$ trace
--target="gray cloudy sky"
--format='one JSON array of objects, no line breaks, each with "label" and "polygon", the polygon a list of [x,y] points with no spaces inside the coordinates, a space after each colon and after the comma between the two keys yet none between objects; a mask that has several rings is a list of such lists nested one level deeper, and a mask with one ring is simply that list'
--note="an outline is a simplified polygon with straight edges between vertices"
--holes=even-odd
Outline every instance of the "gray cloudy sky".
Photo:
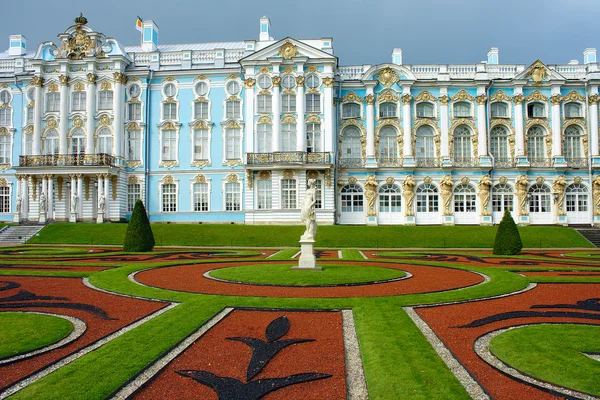
[{"label": "gray cloudy sky", "polygon": [[321,0],[288,1],[260,0],[235,1],[231,0],[113,0],[93,1],[1,0],[3,4],[0,28],[0,49],[8,48],[8,34],[23,33],[28,39],[28,50],[34,50],[41,41],[56,40],[56,35],[72,24],[72,20],[82,11],[92,28],[115,38],[125,45],[139,45],[139,32],[135,30],[135,16],[154,20],[160,27],[159,44],[258,39],[258,18],[264,14],[271,19],[273,36],[278,40],[285,37],[306,38],[333,37],[335,53],[343,65],[384,63],[390,60],[393,47],[402,47],[406,64],[451,63],[474,63],[485,59],[489,47],[500,47],[500,62],[529,64],[538,58],[547,63],[566,63],[571,59],[582,60],[583,48],[600,46],[600,0],[347,0],[343,1]]}]

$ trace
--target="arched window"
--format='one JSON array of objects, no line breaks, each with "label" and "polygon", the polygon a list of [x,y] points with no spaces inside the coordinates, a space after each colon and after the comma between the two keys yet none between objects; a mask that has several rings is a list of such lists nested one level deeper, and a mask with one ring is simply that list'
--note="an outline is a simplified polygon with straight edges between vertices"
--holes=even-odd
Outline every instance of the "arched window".
[{"label": "arched window", "polygon": [[551,211],[551,190],[547,185],[541,184],[536,183],[530,187],[529,191],[529,212],[534,213],[547,213]]},{"label": "arched window", "polygon": [[59,136],[57,130],[50,130],[45,133],[44,148],[44,154],[49,155],[57,155],[59,152]]},{"label": "arched window", "polygon": [[460,184],[455,187],[454,194],[454,212],[458,213],[471,212],[476,212],[476,193],[475,189],[472,185],[466,184]]},{"label": "arched window", "polygon": [[379,133],[380,138],[379,141],[379,159],[398,159],[398,133],[397,129],[392,126],[384,126]]},{"label": "arched window", "polygon": [[513,210],[513,190],[511,186],[507,184],[498,184],[493,187],[492,194],[492,208],[493,212],[500,212],[502,213],[507,210],[507,211],[512,212]]},{"label": "arched window", "polygon": [[416,193],[416,208],[418,213],[439,212],[439,196],[437,187],[432,184],[423,184],[417,188]]},{"label": "arched window", "polygon": [[472,141],[471,132],[470,128],[464,125],[460,125],[454,130],[453,135],[454,139],[453,144],[453,158],[455,166],[471,166],[473,158],[472,149]]},{"label": "arched window", "polygon": [[546,157],[545,152],[545,130],[541,127],[536,125],[530,128],[527,133],[527,151],[528,161],[533,164],[537,164],[544,161]]},{"label": "arched window", "polygon": [[379,117],[382,118],[396,118],[397,116],[397,105],[394,103],[381,103],[379,107]]},{"label": "arched window", "polygon": [[342,158],[347,159],[361,159],[361,145],[360,141],[361,137],[361,132],[357,127],[353,126],[349,126],[343,130],[342,149]]},{"label": "arched window", "polygon": [[509,133],[508,129],[504,126],[499,125],[491,129],[490,136],[490,151],[496,161],[502,165],[507,162],[510,156],[509,149]]},{"label": "arched window", "polygon": [[583,133],[582,129],[578,126],[574,125],[570,125],[565,129],[563,147],[563,155],[566,161],[569,162],[583,158],[582,143]]},{"label": "arched window", "polygon": [[363,189],[358,185],[354,184],[350,184],[343,187],[341,191],[341,212],[362,212],[364,209],[363,200]]},{"label": "arched window", "polygon": [[529,103],[527,106],[527,114],[529,118],[544,118],[546,117],[545,106],[544,104],[540,103]]},{"label": "arched window", "polygon": [[353,103],[347,103],[343,105],[343,113],[342,117],[345,118],[360,118],[361,110],[361,108],[359,104]]},{"label": "arched window", "polygon": [[495,102],[491,104],[491,117],[494,118],[507,118],[509,117],[508,110],[508,106],[506,103],[500,102]]},{"label": "arched window", "polygon": [[435,144],[434,140],[435,136],[435,133],[433,128],[429,126],[422,126],[417,129],[416,133],[416,137],[415,156],[417,161],[420,166],[423,166],[431,164],[435,164],[436,155],[435,150]]},{"label": "arched window", "polygon": [[112,154],[112,135],[111,130],[107,127],[101,127],[98,132],[98,154]]},{"label": "arched window", "polygon": [[385,184],[380,187],[379,192],[379,211],[383,213],[396,212],[401,212],[401,191],[400,187],[396,184]]},{"label": "arched window", "polygon": [[425,103],[420,103],[416,105],[417,117],[420,118],[433,118],[434,116],[434,105],[430,103],[424,102]]},{"label": "arched window", "polygon": [[83,154],[85,151],[85,136],[84,131],[80,128],[75,128],[71,133],[71,139],[70,154]]},{"label": "arched window", "polygon": [[290,122],[286,123],[281,123],[281,150],[284,152],[290,152],[296,150],[296,123]]},{"label": "arched window", "polygon": [[588,191],[586,187],[580,183],[578,184],[572,184],[567,187],[565,191],[566,193],[566,212],[584,212],[588,211]]},{"label": "arched window", "polygon": [[257,125],[256,142],[256,151],[259,153],[270,153],[272,150],[272,124],[268,123],[261,123]]},{"label": "arched window", "polygon": [[581,104],[574,102],[569,102],[564,105],[564,110],[565,118],[579,118],[583,117],[583,109]]},{"label": "arched window", "polygon": [[458,102],[454,104],[453,109],[453,113],[454,117],[471,117],[471,104],[466,102]]}]

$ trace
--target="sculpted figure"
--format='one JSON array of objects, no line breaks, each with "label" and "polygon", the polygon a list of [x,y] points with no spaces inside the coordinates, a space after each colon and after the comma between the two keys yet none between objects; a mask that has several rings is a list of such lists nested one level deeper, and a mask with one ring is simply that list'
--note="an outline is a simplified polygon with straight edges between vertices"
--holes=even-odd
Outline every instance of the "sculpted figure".
[{"label": "sculpted figure", "polygon": [[526,175],[522,175],[516,180],[515,187],[515,194],[518,200],[518,214],[523,216],[528,215],[527,206],[527,189],[528,181]]},{"label": "sculpted figure", "polygon": [[105,199],[104,195],[100,195],[98,205],[98,211],[100,214],[104,214],[105,210]]},{"label": "sculpted figure", "polygon": [[19,195],[16,200],[16,211],[17,213],[21,213],[22,201],[22,197]]},{"label": "sculpted figure", "polygon": [[376,216],[375,201],[377,194],[376,190],[378,183],[375,175],[370,175],[367,179],[365,183],[365,195],[367,202],[367,216]]},{"label": "sculpted figure", "polygon": [[71,204],[71,213],[77,213],[78,207],[78,201],[79,199],[77,195],[75,195],[72,197]]},{"label": "sculpted figure", "polygon": [[45,193],[43,191],[40,195],[39,205],[40,215],[45,215],[46,213],[46,206],[47,202]]},{"label": "sculpted figure", "polygon": [[406,216],[414,216],[414,209],[413,204],[415,193],[416,181],[412,175],[408,175],[404,181],[403,186],[402,184],[403,190],[403,194],[405,201],[405,212]]},{"label": "sculpted figure", "polygon": [[440,194],[442,198],[443,206],[443,215],[451,215],[452,213],[450,206],[452,195],[452,189],[453,185],[452,176],[448,174],[449,175],[445,175],[440,184]]},{"label": "sculpted figure", "polygon": [[492,181],[489,175],[484,175],[480,180],[478,184],[479,193],[481,204],[481,216],[487,216],[491,215],[489,208],[490,192],[490,188],[492,184]]},{"label": "sculpted figure", "polygon": [[594,206],[594,215],[600,215],[600,174],[593,179],[592,184],[592,191]]},{"label": "sculpted figure", "polygon": [[568,184],[564,175],[560,175],[555,178],[552,187],[554,193],[559,194],[556,201],[557,207],[557,215],[562,216],[566,215],[564,208],[565,190],[565,186]]},{"label": "sculpted figure", "polygon": [[316,179],[308,179],[308,188],[305,194],[303,202],[301,208],[301,219],[306,225],[306,230],[300,239],[313,239],[316,235],[316,216],[315,212],[316,192]]}]

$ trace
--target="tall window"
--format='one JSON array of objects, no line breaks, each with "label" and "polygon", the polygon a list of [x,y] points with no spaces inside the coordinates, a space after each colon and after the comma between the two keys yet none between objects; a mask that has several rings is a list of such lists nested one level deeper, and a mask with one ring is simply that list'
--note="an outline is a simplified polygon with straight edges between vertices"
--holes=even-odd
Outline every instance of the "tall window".
[{"label": "tall window", "polygon": [[566,193],[566,212],[588,212],[588,195],[587,188],[580,183],[578,184],[573,184],[568,186],[565,191]]},{"label": "tall window", "polygon": [[137,102],[131,102],[127,104],[128,115],[128,119],[133,121],[137,120],[141,120],[141,103]]},{"label": "tall window", "polygon": [[132,212],[137,201],[137,200],[141,199],[141,188],[140,184],[135,183],[137,184],[128,184],[128,212]]},{"label": "tall window", "polygon": [[499,102],[495,102],[491,104],[491,117],[494,118],[507,118],[509,117],[508,112],[508,105],[505,103]]},{"label": "tall window", "polygon": [[0,164],[10,164],[11,162],[11,152],[10,139],[10,135],[0,135]]},{"label": "tall window", "polygon": [[578,118],[583,117],[583,113],[581,104],[573,102],[569,102],[564,105],[564,113],[566,118]]},{"label": "tall window", "polygon": [[0,108],[0,126],[10,126],[11,124],[11,119],[12,109],[10,108]]},{"label": "tall window", "polygon": [[401,191],[399,186],[395,184],[389,184],[385,183],[379,190],[379,211],[383,213],[388,213],[392,212],[397,213],[401,212]]},{"label": "tall window", "polygon": [[235,182],[231,183],[225,183],[225,211],[241,211],[241,191],[240,184]]},{"label": "tall window", "polygon": [[363,189],[359,185],[351,184],[343,187],[341,191],[341,212],[363,212],[364,208],[364,202]]},{"label": "tall window", "polygon": [[102,90],[98,92],[98,109],[101,110],[111,110],[113,107],[113,91],[111,90]]},{"label": "tall window", "polygon": [[162,136],[162,156],[161,161],[175,161],[177,158],[177,139],[175,130],[164,130],[161,132]]},{"label": "tall window", "polygon": [[83,130],[79,128],[72,130],[71,137],[71,141],[70,154],[83,154],[85,151],[85,136]]},{"label": "tall window", "polygon": [[434,108],[433,104],[429,103],[420,103],[416,105],[417,117],[420,118],[433,118],[434,116]]},{"label": "tall window", "polygon": [[262,210],[270,210],[272,207],[272,180],[258,180],[257,185],[257,209]]},{"label": "tall window", "polygon": [[272,96],[267,94],[257,95],[257,109],[259,113],[270,113],[272,109]]},{"label": "tall window", "polygon": [[321,152],[321,127],[320,123],[307,123],[306,129],[307,139],[307,152]]},{"label": "tall window", "polygon": [[34,108],[33,106],[30,106],[26,107],[26,123],[29,124],[33,123],[34,121]]},{"label": "tall window", "polygon": [[439,196],[437,187],[431,184],[425,184],[418,187],[416,193],[416,208],[418,213],[424,213],[439,212]]},{"label": "tall window", "polygon": [[30,134],[25,134],[25,155],[32,155],[33,153],[33,135],[32,133]]},{"label": "tall window", "polygon": [[59,111],[60,105],[60,93],[56,92],[51,92],[46,94],[46,112],[55,112]]},{"label": "tall window", "polygon": [[282,179],[281,182],[281,203],[283,209],[293,209],[297,208],[296,195],[297,190],[296,187],[296,179]]},{"label": "tall window", "polygon": [[242,155],[241,150],[241,130],[238,128],[225,128],[225,159],[240,159]]},{"label": "tall window", "polygon": [[476,194],[475,189],[473,186],[466,184],[460,184],[455,188],[454,193],[454,212],[457,213],[472,212],[476,212]]},{"label": "tall window", "polygon": [[2,187],[0,187],[0,213],[10,213],[10,187],[6,186]]},{"label": "tall window", "polygon": [[471,115],[471,106],[469,103],[465,102],[458,102],[454,104],[453,109],[453,113],[454,117],[470,117]]},{"label": "tall window", "polygon": [[282,141],[281,146],[281,150],[284,152],[296,151],[296,123],[281,123],[281,139]]},{"label": "tall window", "polygon": [[193,133],[194,135],[193,160],[209,160],[209,142],[208,129],[194,129]]},{"label": "tall window", "polygon": [[163,120],[176,120],[177,118],[177,103],[173,102],[166,102],[164,103],[163,104]]},{"label": "tall window", "polygon": [[348,103],[343,105],[343,110],[342,117],[345,118],[360,118],[360,113],[361,109],[359,104],[353,103]]},{"label": "tall window", "polygon": [[379,151],[379,155],[380,159],[394,159],[398,158],[398,131],[394,127],[390,126],[386,126],[380,129]]},{"label": "tall window", "polygon": [[418,159],[433,159],[436,157],[435,150],[434,136],[434,131],[432,127],[428,126],[422,126],[417,129],[416,134],[416,142],[415,157]]},{"label": "tall window", "polygon": [[545,108],[544,104],[540,103],[531,103],[527,105],[527,114],[529,118],[542,118],[546,117]]},{"label": "tall window", "polygon": [[[316,195],[315,206],[316,209],[322,209],[323,207],[323,181],[319,179],[318,178],[315,182]],[[308,188],[308,181],[307,183],[307,190]]]},{"label": "tall window", "polygon": [[379,117],[382,118],[393,118],[397,117],[397,105],[394,103],[382,103],[379,107]]},{"label": "tall window", "polygon": [[200,212],[204,212],[209,211],[209,198],[208,183],[193,183],[193,211]]},{"label": "tall window", "polygon": [[86,108],[86,92],[84,91],[77,91],[72,93],[72,111],[84,111]]},{"label": "tall window", "polygon": [[461,125],[454,130],[453,157],[455,161],[459,162],[463,162],[469,160],[473,157],[472,152],[472,146],[471,131],[467,126]]},{"label": "tall window", "polygon": [[497,126],[491,129],[490,136],[490,149],[491,153],[495,159],[502,160],[506,160],[510,157],[509,154],[509,136],[508,129],[503,126]]},{"label": "tall window", "polygon": [[306,97],[306,112],[309,113],[319,113],[321,108],[320,105],[320,94],[316,93],[312,93],[314,94],[307,94]]},{"label": "tall window", "polygon": [[563,146],[563,155],[567,161],[575,159],[583,158],[582,149],[582,143],[583,131],[578,126],[572,125],[566,128],[565,130]]},{"label": "tall window", "polygon": [[49,155],[53,155],[58,154],[59,150],[59,136],[57,130],[50,130],[46,132],[44,143],[44,154]]},{"label": "tall window", "polygon": [[105,127],[99,129],[98,136],[98,154],[112,154],[112,135],[110,129]]},{"label": "tall window", "polygon": [[545,145],[545,131],[539,126],[533,126],[528,130],[527,135],[527,155],[530,162],[545,159],[545,151],[544,153]]},{"label": "tall window", "polygon": [[282,97],[282,101],[281,108],[283,113],[292,113],[296,112],[296,95],[294,94],[283,94]]},{"label": "tall window", "polygon": [[547,213],[551,212],[551,190],[547,185],[541,184],[537,184],[532,185],[528,192],[529,192],[529,212],[534,213]]},{"label": "tall window", "polygon": [[513,191],[511,186],[507,184],[498,184],[493,187],[492,194],[492,208],[493,212],[498,212],[502,213],[505,211],[513,212]]},{"label": "tall window", "polygon": [[241,118],[241,102],[238,100],[228,100],[226,103],[226,118],[229,119],[237,119]]},{"label": "tall window", "polygon": [[209,105],[208,101],[198,101],[194,103],[194,119],[208,119],[208,115]]},{"label": "tall window", "polygon": [[257,125],[256,142],[256,148],[258,153],[268,153],[272,151],[272,124],[268,123],[261,123]]},{"label": "tall window", "polygon": [[361,142],[360,144],[361,132],[357,127],[351,126],[346,128],[343,132],[342,147],[342,158],[357,159],[361,159]]},{"label": "tall window", "polygon": [[162,184],[162,212],[177,212],[177,188],[175,184]]},{"label": "tall window", "polygon": [[142,142],[141,135],[141,130],[131,130],[127,132],[127,141],[128,161],[137,161],[141,160],[141,146]]}]

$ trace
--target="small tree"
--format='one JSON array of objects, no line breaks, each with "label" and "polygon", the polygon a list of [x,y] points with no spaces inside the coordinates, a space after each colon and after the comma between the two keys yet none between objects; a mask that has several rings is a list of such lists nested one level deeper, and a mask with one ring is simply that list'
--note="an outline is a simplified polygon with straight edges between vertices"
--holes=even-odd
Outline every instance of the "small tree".
[{"label": "small tree", "polygon": [[522,247],[522,241],[517,227],[509,211],[505,209],[504,215],[497,231],[494,245],[493,254],[500,255],[516,255],[520,254]]},{"label": "small tree", "polygon": [[123,251],[128,252],[151,252],[155,244],[155,240],[153,234],[147,215],[145,208],[141,200],[137,200],[128,225],[124,242]]}]

